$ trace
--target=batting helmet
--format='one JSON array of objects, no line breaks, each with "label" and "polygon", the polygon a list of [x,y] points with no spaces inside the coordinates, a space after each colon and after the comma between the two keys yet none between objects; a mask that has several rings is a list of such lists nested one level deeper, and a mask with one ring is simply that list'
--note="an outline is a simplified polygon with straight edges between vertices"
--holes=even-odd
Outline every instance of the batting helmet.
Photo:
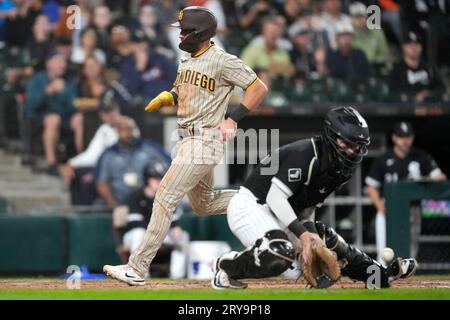
[{"label": "batting helmet", "polygon": [[[367,124],[363,117],[353,107],[338,107],[329,111],[326,115],[322,136],[331,154],[334,169],[339,173],[345,176],[350,176],[352,172],[361,161],[368,151],[368,146],[370,143],[369,129]],[[339,138],[349,144],[358,146],[351,155],[339,145],[337,140]]]},{"label": "batting helmet", "polygon": [[179,12],[178,21],[171,24],[171,26],[180,28],[187,33],[183,40],[179,45],[180,49],[187,52],[192,53],[196,51],[201,43],[211,38],[216,34],[217,24],[217,20],[213,13],[209,9],[199,6],[191,6],[185,8]]},{"label": "batting helmet", "polygon": [[143,176],[145,183],[151,178],[157,178],[162,179],[164,175],[167,170],[168,169],[166,164],[160,162],[156,162],[148,165],[144,168],[143,172]]}]

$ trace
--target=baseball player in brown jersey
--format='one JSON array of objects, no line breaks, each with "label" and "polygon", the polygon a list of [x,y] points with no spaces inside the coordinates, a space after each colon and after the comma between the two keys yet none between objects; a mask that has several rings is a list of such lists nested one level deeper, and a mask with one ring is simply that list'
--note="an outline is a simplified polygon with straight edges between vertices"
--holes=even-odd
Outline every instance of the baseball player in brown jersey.
[{"label": "baseball player in brown jersey", "polygon": [[[232,190],[224,190],[218,191],[213,189],[213,169],[222,159],[226,140],[234,137],[237,129],[237,122],[258,106],[267,93],[267,88],[252,70],[236,57],[215,46],[211,39],[216,34],[217,22],[213,13],[204,7],[190,6],[179,12],[178,21],[171,25],[180,28],[180,49],[188,53],[181,59],[176,80],[172,89],[161,93],[146,106],[145,111],[153,111],[165,106],[178,106],[178,132],[180,137],[177,154],[161,183],[155,198],[150,222],[143,240],[139,247],[131,256],[127,265],[112,266],[106,265],[103,269],[106,274],[130,285],[145,285],[144,276],[163,241],[169,228],[174,210],[181,199],[187,194],[194,211],[201,215],[225,214],[229,201],[236,192]],[[228,103],[235,86],[241,87],[245,92],[240,105],[227,113]]]}]

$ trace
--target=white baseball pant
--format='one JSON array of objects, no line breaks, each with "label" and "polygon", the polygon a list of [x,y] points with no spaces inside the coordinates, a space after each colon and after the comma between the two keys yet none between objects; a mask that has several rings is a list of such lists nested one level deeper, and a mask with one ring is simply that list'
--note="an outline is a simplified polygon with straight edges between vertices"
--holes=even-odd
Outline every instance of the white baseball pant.
[{"label": "white baseball pant", "polygon": [[[274,229],[283,230],[287,234],[289,239],[292,243],[297,252],[300,248],[300,240],[289,230],[282,223],[271,211],[267,204],[262,205],[257,202],[258,200],[251,191],[244,187],[240,187],[239,192],[233,196],[228,206],[227,215],[228,223],[231,230],[246,248],[247,247],[254,245],[255,241],[263,236],[267,232]],[[314,212],[306,217],[301,217],[307,220],[314,220]]]}]

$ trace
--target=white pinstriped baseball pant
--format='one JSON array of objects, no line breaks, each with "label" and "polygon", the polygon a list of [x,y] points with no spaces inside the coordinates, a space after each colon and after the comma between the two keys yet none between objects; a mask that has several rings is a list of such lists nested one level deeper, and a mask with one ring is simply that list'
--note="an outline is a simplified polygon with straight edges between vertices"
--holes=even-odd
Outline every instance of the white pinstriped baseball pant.
[{"label": "white pinstriped baseball pant", "polygon": [[218,191],[213,189],[213,169],[221,161],[224,151],[224,144],[215,130],[207,130],[200,135],[186,137],[179,141],[177,154],[170,167],[162,180],[154,200],[151,219],[142,242],[130,257],[128,264],[141,275],[145,274],[162,243],[170,226],[174,210],[183,197],[187,194],[194,211],[201,215],[208,215],[225,214],[230,200],[236,192],[235,190],[224,190]]},{"label": "white pinstriped baseball pant", "polygon": [[[297,252],[300,248],[300,241],[271,211],[267,204],[262,205],[257,202],[257,199],[253,193],[245,187],[241,187],[238,192],[230,201],[227,211],[227,216],[229,227],[234,234],[241,242],[246,247],[253,246],[256,240],[263,237],[266,232],[276,229],[285,231]],[[314,220],[314,213],[308,213],[306,217],[302,217],[306,220]]]}]

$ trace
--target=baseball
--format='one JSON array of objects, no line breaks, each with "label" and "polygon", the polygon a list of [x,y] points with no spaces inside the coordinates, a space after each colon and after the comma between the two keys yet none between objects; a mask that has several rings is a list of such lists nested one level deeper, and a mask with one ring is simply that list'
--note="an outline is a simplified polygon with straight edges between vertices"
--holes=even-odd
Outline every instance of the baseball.
[{"label": "baseball", "polygon": [[394,251],[390,248],[385,248],[383,251],[383,257],[384,261],[389,262],[393,260],[394,256]]}]

